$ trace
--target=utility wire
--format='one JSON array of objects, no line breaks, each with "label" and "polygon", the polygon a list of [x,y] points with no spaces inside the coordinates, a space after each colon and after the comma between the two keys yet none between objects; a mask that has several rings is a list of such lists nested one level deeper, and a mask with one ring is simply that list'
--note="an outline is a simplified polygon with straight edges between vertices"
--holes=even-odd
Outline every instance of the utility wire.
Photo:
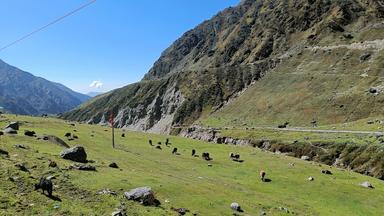
[{"label": "utility wire", "polygon": [[71,11],[64,15],[60,17],[37,29],[27,34],[8,44],[0,48],[0,52],[20,42],[37,33],[45,29],[50,26],[55,24],[68,17],[72,15],[90,5],[96,2],[96,0],[92,0],[88,2]]}]

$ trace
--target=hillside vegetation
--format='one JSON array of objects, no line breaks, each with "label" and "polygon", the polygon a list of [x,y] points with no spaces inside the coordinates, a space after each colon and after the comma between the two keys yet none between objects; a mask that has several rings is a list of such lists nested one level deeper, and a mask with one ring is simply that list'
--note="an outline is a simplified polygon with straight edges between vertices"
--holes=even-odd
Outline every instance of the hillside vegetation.
[{"label": "hillside vegetation", "polygon": [[[384,213],[381,207],[384,200],[384,187],[382,181],[345,170],[330,167],[289,157],[282,154],[274,154],[262,151],[256,148],[214,144],[178,137],[142,133],[129,131],[125,131],[125,137],[121,137],[123,130],[116,130],[116,149],[111,149],[110,128],[75,123],[75,126],[61,120],[49,118],[39,118],[7,115],[1,118],[0,127],[4,127],[10,121],[18,121],[22,124],[18,135],[8,135],[0,136],[0,149],[8,151],[10,156],[0,155],[0,215],[109,215],[117,209],[123,209],[130,215],[178,215],[171,208],[186,208],[191,211],[186,215],[230,215],[234,213],[229,206],[232,202],[238,202],[245,211],[238,215],[258,215],[264,212],[268,215],[380,215]],[[96,166],[97,172],[66,169],[72,162],[62,159],[58,155],[64,148],[49,142],[22,135],[24,130],[34,130],[39,138],[42,134],[59,136],[71,146],[80,145],[85,147],[89,159],[94,161],[88,164]],[[123,192],[142,186],[151,186],[161,203],[161,207],[145,207],[123,198]],[[43,176],[51,175],[57,177],[53,180],[55,201],[33,190],[33,185]],[[214,159],[208,162],[191,156],[191,149],[196,149],[199,155],[206,150]],[[228,157],[230,152],[239,152],[244,163],[233,162]],[[117,196],[109,195],[97,195],[97,191],[107,188],[118,193]],[[163,150],[156,149],[147,143],[150,138],[155,143],[161,140]],[[69,142],[63,135],[68,132],[76,134],[79,138]],[[270,182],[260,182],[259,172],[264,169]],[[374,189],[364,188],[358,185],[366,180],[374,185]],[[23,163],[30,172],[24,172],[14,165]],[[112,162],[116,162],[121,169],[113,169],[107,166]],[[180,155],[171,155],[172,147],[178,147]],[[49,160],[55,161],[59,167],[48,168]],[[333,176],[320,173],[324,169],[332,170]],[[170,137],[171,147],[166,147],[163,142]],[[14,144],[23,144],[27,149],[15,148]],[[314,181],[307,181],[309,176],[314,177]]]},{"label": "hillside vegetation", "polygon": [[205,125],[216,125],[237,126],[242,124],[255,125],[261,124],[274,125],[278,122],[289,121],[294,125],[307,125],[313,119],[317,119],[320,125],[342,123],[384,114],[380,108],[383,104],[382,94],[384,18],[383,1],[339,0],[335,1],[327,0],[267,1],[247,0],[242,2],[237,6],[225,10],[186,33],[163,52],[161,56],[141,82],[127,86],[96,98],[88,103],[62,116],[66,119],[91,123],[104,123],[111,110],[117,115],[116,126],[149,132],[178,134],[181,130],[174,130],[174,126],[189,126],[199,120]]}]

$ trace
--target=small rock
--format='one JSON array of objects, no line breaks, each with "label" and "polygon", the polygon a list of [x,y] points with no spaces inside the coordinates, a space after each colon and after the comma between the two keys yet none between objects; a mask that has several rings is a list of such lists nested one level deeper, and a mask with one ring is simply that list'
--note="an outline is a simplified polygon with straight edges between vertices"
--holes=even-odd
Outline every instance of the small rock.
[{"label": "small rock", "polygon": [[56,167],[57,167],[57,163],[54,161],[50,160],[49,163],[49,165],[48,166],[53,168]]},{"label": "small rock", "polygon": [[308,156],[302,156],[301,159],[304,160],[309,161],[310,159],[310,157]]},{"label": "small rock", "polygon": [[7,156],[10,154],[8,152],[2,149],[0,149],[0,153],[1,155],[5,155]]},{"label": "small rock", "polygon": [[332,175],[332,172],[329,170],[321,170],[321,173],[329,175]]},{"label": "small rock", "polygon": [[87,165],[79,164],[76,164],[69,166],[69,169],[74,169],[84,171],[96,171],[96,167],[95,166]]},{"label": "small rock", "polygon": [[141,188],[137,188],[124,193],[125,197],[129,200],[132,200],[140,202],[142,205],[149,206],[159,206],[160,204],[160,203],[155,197],[153,192],[150,187],[139,187]]},{"label": "small rock", "polygon": [[34,137],[36,133],[33,131],[26,130],[24,133],[25,136]]},{"label": "small rock", "polygon": [[176,212],[179,213],[177,214],[181,216],[184,215],[188,212],[189,212],[189,210],[185,208],[174,208],[172,207],[171,209]]},{"label": "small rock", "polygon": [[117,196],[117,193],[116,192],[109,189],[103,189],[97,192],[98,195],[110,195]]},{"label": "small rock", "polygon": [[20,168],[18,169],[25,172],[29,172],[28,168],[23,164],[21,163],[17,164],[15,164],[15,167]]},{"label": "small rock", "polygon": [[364,53],[364,54],[360,56],[360,59],[362,62],[367,60],[370,59],[371,55],[371,53]]},{"label": "small rock", "polygon": [[235,203],[231,203],[230,208],[235,211],[242,212],[243,212],[243,211],[238,203],[234,202]]},{"label": "small rock", "polygon": [[12,147],[16,148],[25,149],[29,149],[29,147],[28,147],[23,144],[16,144]]},{"label": "small rock", "polygon": [[314,178],[310,176],[308,179],[308,181],[314,181]]},{"label": "small rock", "polygon": [[370,188],[373,189],[374,188],[372,184],[370,182],[366,181],[362,183],[359,185],[366,188]]},{"label": "small rock", "polygon": [[114,212],[110,215],[113,216],[125,216],[126,214],[119,210]]},{"label": "small rock", "polygon": [[114,163],[109,164],[109,167],[118,169],[119,168],[117,164],[113,162]]}]

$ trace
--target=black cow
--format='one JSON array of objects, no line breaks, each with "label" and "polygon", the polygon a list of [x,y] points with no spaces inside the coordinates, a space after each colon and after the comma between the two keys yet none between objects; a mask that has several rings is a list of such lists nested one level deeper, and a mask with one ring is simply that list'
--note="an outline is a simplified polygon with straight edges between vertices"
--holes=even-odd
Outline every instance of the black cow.
[{"label": "black cow", "polygon": [[174,148],[172,152],[172,154],[177,154],[178,149],[176,148]]},{"label": "black cow", "polygon": [[46,177],[41,177],[39,183],[35,184],[35,190],[42,189],[44,195],[45,191],[47,191],[49,196],[51,197],[52,196],[53,186],[52,181],[48,179],[44,178]]},{"label": "black cow", "polygon": [[149,140],[149,145],[153,146],[152,140]]},{"label": "black cow", "polygon": [[195,156],[196,154],[196,150],[194,149],[192,149],[192,156]]}]

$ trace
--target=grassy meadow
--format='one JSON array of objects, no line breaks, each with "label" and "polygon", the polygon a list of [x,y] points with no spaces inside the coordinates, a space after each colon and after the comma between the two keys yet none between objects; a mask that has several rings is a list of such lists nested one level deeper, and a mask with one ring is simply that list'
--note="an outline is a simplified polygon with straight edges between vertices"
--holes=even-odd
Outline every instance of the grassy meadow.
[{"label": "grassy meadow", "polygon": [[[4,127],[9,121],[18,121],[22,123],[18,135],[8,135],[0,136],[0,148],[9,152],[9,157],[0,156],[0,215],[109,215],[117,209],[126,209],[127,215],[178,215],[171,208],[186,208],[191,211],[186,215],[234,215],[229,206],[233,202],[238,202],[245,211],[238,215],[259,215],[263,213],[267,215],[383,215],[384,186],[382,181],[346,170],[339,169],[282,155],[263,151],[256,148],[214,144],[178,137],[125,131],[126,137],[121,137],[122,130],[116,128],[116,149],[112,149],[110,136],[111,132],[110,128],[76,123],[74,127],[67,122],[58,119],[7,115],[0,118],[0,127]],[[91,165],[96,166],[97,172],[70,170],[66,168],[74,162],[61,159],[58,154],[64,149],[52,143],[23,135],[24,130],[33,130],[39,135],[55,135],[67,142],[71,146],[80,145],[86,148],[89,160],[95,161]],[[123,197],[123,192],[142,186],[150,186],[161,203],[161,207],[144,207]],[[59,199],[53,200],[33,190],[33,186],[42,175],[54,175],[54,193]],[[208,162],[190,155],[193,148],[200,154],[205,151],[210,153],[214,160]],[[228,157],[231,152],[240,152],[243,163],[232,162]],[[98,195],[97,191],[107,188],[117,192],[118,196],[108,195]],[[265,170],[271,182],[261,182],[259,178],[259,170]],[[77,140],[69,141],[63,136],[67,131],[80,136]],[[14,166],[18,163],[25,163],[31,173],[20,171]],[[362,188],[358,183],[368,181],[375,185],[374,189]],[[161,142],[163,150],[156,149],[147,143],[150,138],[154,143]],[[58,164],[57,168],[48,168],[49,158]],[[178,147],[180,155],[171,155],[172,147]],[[322,169],[330,169],[334,175],[320,174]],[[116,162],[120,169],[112,169],[107,166],[112,162]],[[25,144],[29,149],[14,148],[14,144]],[[164,143],[166,138],[170,139],[171,147],[166,147]],[[306,180],[311,176],[315,178],[312,182]]]}]

